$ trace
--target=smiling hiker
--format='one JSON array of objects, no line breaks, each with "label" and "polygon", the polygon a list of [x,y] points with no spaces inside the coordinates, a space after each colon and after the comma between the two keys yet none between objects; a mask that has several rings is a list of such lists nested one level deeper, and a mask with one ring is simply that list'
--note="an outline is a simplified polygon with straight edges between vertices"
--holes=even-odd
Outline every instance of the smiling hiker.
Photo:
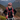
[{"label": "smiling hiker", "polygon": [[[8,5],[5,10],[4,13],[6,17],[6,19],[14,17],[14,12],[11,1],[9,4],[8,2]],[[12,19],[11,18],[11,20],[12,20]]]}]

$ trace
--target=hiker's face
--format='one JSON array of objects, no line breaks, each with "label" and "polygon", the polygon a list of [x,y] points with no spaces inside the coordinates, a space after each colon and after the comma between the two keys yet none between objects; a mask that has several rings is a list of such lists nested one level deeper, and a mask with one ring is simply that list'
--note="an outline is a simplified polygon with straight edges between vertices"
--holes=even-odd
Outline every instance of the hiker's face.
[{"label": "hiker's face", "polygon": [[12,8],[12,6],[8,6],[8,8]]}]

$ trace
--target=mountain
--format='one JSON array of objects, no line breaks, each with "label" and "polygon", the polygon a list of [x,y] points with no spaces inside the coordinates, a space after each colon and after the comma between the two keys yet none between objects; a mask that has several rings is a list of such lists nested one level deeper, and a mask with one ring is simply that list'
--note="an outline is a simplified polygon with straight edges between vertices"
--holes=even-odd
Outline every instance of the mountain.
[{"label": "mountain", "polygon": [[1,4],[4,6],[8,4],[10,2],[14,2],[16,0],[10,0],[12,1],[9,0],[7,1],[0,1],[0,5]]},{"label": "mountain", "polygon": [[5,6],[4,6],[0,4],[0,7],[4,10],[5,10]]},{"label": "mountain", "polygon": [[15,2],[19,2],[20,4],[20,0],[15,0]]},{"label": "mountain", "polygon": [[18,7],[20,7],[20,0],[14,0],[16,1],[12,3],[12,5],[14,9]]},{"label": "mountain", "polygon": [[16,9],[17,9],[17,14],[16,12],[15,17],[16,15],[20,17],[20,0],[14,0],[16,1],[12,3],[13,8]]}]

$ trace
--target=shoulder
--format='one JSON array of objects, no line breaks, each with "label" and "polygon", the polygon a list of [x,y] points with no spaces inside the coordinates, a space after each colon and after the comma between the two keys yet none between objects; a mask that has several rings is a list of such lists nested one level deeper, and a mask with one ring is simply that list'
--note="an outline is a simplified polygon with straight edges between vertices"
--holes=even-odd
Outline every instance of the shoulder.
[{"label": "shoulder", "polygon": [[7,11],[7,9],[3,10],[6,11]]},{"label": "shoulder", "polygon": [[8,10],[8,7],[5,8]]}]

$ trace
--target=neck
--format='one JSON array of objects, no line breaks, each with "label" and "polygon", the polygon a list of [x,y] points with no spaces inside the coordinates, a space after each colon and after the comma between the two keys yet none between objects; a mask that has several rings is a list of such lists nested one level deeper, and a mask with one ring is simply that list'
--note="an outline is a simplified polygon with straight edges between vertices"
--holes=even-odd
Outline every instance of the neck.
[{"label": "neck", "polygon": [[8,9],[10,8],[7,9],[12,10],[12,8]]}]

